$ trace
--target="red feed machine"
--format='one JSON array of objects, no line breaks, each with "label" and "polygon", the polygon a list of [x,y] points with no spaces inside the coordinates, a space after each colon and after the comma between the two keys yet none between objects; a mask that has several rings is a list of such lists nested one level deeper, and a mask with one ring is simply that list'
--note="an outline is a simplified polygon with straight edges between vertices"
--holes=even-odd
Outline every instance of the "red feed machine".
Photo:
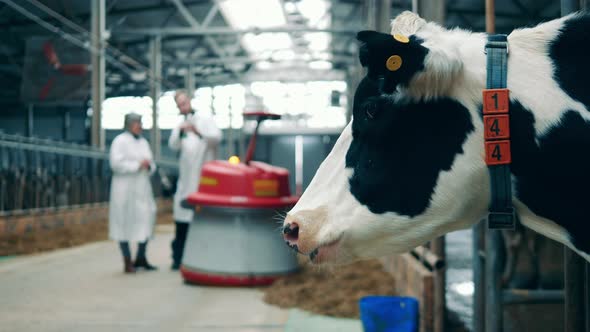
[{"label": "red feed machine", "polygon": [[254,152],[259,125],[263,120],[280,118],[279,115],[262,112],[249,112],[243,114],[247,118],[257,119],[257,125],[249,144],[247,154],[242,164],[236,156],[227,161],[218,160],[207,163],[203,166],[199,189],[187,198],[186,203],[195,207],[195,218],[190,226],[181,269],[182,276],[186,282],[200,284],[227,286],[250,286],[271,284],[277,277],[294,272],[298,269],[296,257],[283,241],[280,232],[280,221],[276,218],[295,204],[299,197],[290,195],[288,170],[251,160]]}]

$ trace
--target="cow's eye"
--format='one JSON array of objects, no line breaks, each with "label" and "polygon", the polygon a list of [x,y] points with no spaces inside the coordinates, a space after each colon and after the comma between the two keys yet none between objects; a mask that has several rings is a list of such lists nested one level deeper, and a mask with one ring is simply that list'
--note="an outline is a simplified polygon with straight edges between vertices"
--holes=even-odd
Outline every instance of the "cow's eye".
[{"label": "cow's eye", "polygon": [[366,117],[368,120],[372,120],[377,116],[378,112],[378,105],[376,101],[377,100],[369,100],[365,105],[365,113]]},{"label": "cow's eye", "polygon": [[367,118],[371,120],[375,118],[376,117],[377,109],[375,108],[371,109],[367,109],[366,111],[366,114]]},{"label": "cow's eye", "polygon": [[383,107],[383,99],[378,97],[369,97],[363,106],[364,112],[365,110],[365,115],[368,120],[372,120],[376,118]]}]

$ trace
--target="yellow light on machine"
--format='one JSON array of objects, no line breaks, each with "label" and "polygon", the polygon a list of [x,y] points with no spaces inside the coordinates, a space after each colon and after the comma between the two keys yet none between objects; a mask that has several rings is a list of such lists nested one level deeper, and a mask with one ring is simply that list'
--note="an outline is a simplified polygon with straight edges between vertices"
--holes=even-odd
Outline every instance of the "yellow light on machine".
[{"label": "yellow light on machine", "polygon": [[229,163],[232,164],[239,164],[240,162],[240,161],[239,157],[234,155],[235,156],[231,156],[228,160]]}]

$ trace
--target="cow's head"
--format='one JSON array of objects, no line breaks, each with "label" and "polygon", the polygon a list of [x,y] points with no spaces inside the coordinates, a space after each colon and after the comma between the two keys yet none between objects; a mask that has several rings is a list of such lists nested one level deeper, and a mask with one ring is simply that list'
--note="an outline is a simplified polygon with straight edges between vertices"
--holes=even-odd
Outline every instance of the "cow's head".
[{"label": "cow's head", "polygon": [[[488,200],[488,175],[481,157],[483,141],[478,133],[481,126],[472,113],[456,100],[444,98],[408,102],[401,94],[383,94],[377,80],[380,76],[396,84],[411,82],[413,76],[419,75],[429,50],[418,37],[410,36],[401,42],[389,35],[372,32],[362,32],[357,36],[363,44],[360,55],[363,65],[368,67],[368,74],[360,83],[355,93],[353,108],[353,121],[346,127],[298,203],[288,214],[284,223],[284,235],[290,246],[307,255],[316,263],[344,263],[355,259],[374,257],[407,251],[437,236],[452,230],[465,227],[484,214]],[[406,72],[391,71],[386,61],[393,54],[399,54],[403,62],[401,66],[408,65]]]}]

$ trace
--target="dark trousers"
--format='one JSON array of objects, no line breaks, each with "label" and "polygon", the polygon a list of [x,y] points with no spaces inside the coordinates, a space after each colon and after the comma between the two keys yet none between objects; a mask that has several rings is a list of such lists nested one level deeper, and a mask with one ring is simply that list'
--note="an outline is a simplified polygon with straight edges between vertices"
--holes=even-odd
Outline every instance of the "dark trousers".
[{"label": "dark trousers", "polygon": [[[121,252],[124,258],[131,258],[131,252],[129,244],[129,242],[125,241],[120,241],[119,244]],[[136,260],[140,259],[144,259],[146,256],[146,250],[148,241],[146,239],[146,241],[138,243],[138,249],[137,253]]]},{"label": "dark trousers", "polygon": [[172,250],[172,254],[173,262],[180,264],[182,260],[186,239],[188,231],[189,223],[181,222],[175,222],[175,237],[171,244]]}]

